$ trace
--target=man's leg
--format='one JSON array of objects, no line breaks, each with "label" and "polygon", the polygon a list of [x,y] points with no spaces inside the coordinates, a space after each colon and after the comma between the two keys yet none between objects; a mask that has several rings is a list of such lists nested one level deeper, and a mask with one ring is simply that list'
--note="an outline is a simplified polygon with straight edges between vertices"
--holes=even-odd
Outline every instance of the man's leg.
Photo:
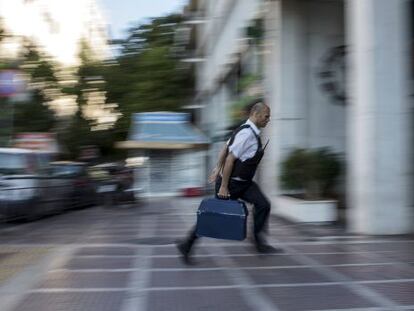
[{"label": "man's leg", "polygon": [[186,239],[177,243],[177,247],[182,256],[183,261],[187,264],[191,264],[190,255],[192,248],[194,244],[198,238],[196,234],[196,227],[194,226],[190,231]]},{"label": "man's leg", "polygon": [[[178,249],[182,256],[183,261],[187,264],[192,264],[192,262],[190,258],[191,251],[194,244],[198,238],[196,234],[196,226],[194,226],[190,231],[188,235],[185,240],[181,241],[179,241],[176,245]],[[215,184],[215,195],[217,198],[217,194],[221,185],[221,179],[222,178],[218,177]]]},{"label": "man's leg", "polygon": [[268,218],[270,213],[271,204],[255,182],[252,183],[241,196],[241,200],[242,199],[254,205],[254,237],[257,251],[263,253],[271,253],[280,252],[281,250],[268,245],[264,237],[264,234],[267,229]]}]

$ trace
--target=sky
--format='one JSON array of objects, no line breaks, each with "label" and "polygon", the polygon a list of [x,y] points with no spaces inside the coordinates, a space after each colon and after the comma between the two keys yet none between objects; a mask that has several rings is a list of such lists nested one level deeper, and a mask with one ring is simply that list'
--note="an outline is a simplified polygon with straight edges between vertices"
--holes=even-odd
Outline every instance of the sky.
[{"label": "sky", "polygon": [[95,55],[105,58],[109,53],[107,43],[107,35],[105,31],[108,23],[104,17],[96,3],[96,0],[39,0],[35,1],[21,0],[0,0],[0,19],[9,36],[2,41],[2,45],[0,49],[0,54],[10,57],[16,57],[21,50],[23,37],[34,41],[48,55],[52,57],[60,63],[71,66],[78,64],[79,42],[81,38],[85,39],[89,44]]},{"label": "sky", "polygon": [[125,37],[126,31],[129,27],[137,22],[143,21],[145,18],[161,16],[173,12],[181,11],[184,6],[189,0],[99,0],[99,4],[102,9],[107,20],[110,25],[110,35],[112,39],[117,39]]},{"label": "sky", "polygon": [[127,35],[127,30],[135,25],[145,22],[147,18],[163,16],[175,12],[181,12],[189,0],[67,0],[63,1],[57,0],[39,0],[35,1],[21,0],[0,0],[0,17],[6,26],[9,33],[14,35],[3,41],[0,55],[7,50],[8,54],[16,56],[21,47],[21,36],[29,37],[35,41],[38,45],[43,47],[47,54],[53,57],[60,63],[71,66],[78,63],[79,38],[84,38],[91,46],[96,54],[106,58],[119,52],[115,46],[107,47],[108,34],[110,39],[124,39]]}]

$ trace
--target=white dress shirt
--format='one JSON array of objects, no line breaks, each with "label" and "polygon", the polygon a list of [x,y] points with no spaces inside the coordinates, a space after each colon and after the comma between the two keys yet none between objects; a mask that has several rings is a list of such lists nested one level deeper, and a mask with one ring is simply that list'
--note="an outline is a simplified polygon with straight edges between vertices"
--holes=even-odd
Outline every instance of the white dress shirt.
[{"label": "white dress shirt", "polygon": [[[256,135],[260,135],[260,131],[254,123],[249,119],[244,123],[250,125],[251,128],[245,128],[239,131],[236,135],[234,140],[232,144],[229,148],[229,152],[230,152],[238,159],[243,162],[248,159],[252,158],[256,153],[258,149],[258,144],[257,139],[255,135],[252,131],[253,130],[256,134]],[[230,142],[228,140],[227,144]]]}]

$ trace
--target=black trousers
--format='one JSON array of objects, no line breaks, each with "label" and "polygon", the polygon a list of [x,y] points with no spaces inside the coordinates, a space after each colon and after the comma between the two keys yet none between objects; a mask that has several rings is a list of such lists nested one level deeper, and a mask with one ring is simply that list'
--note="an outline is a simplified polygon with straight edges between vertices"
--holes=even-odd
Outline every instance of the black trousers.
[{"label": "black trousers", "polygon": [[[262,233],[267,230],[267,224],[271,206],[269,201],[254,181],[239,181],[231,179],[228,186],[230,194],[230,199],[235,200],[240,199],[254,205],[254,234],[255,242],[259,244],[263,243]],[[189,251],[198,237],[195,232],[195,225],[186,240]],[[217,178],[215,186],[215,192],[216,198],[221,184],[221,178]]]}]

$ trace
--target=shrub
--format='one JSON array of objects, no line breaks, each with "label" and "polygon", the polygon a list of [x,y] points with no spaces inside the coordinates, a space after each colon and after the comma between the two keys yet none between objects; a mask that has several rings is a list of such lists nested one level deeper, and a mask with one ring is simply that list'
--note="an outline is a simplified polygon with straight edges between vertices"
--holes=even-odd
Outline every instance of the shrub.
[{"label": "shrub", "polygon": [[332,193],[338,177],[341,173],[342,166],[339,154],[333,152],[328,148],[321,148],[317,149],[294,149],[281,164],[281,175],[280,177],[283,189],[302,194],[307,199],[316,199],[327,198]]}]

